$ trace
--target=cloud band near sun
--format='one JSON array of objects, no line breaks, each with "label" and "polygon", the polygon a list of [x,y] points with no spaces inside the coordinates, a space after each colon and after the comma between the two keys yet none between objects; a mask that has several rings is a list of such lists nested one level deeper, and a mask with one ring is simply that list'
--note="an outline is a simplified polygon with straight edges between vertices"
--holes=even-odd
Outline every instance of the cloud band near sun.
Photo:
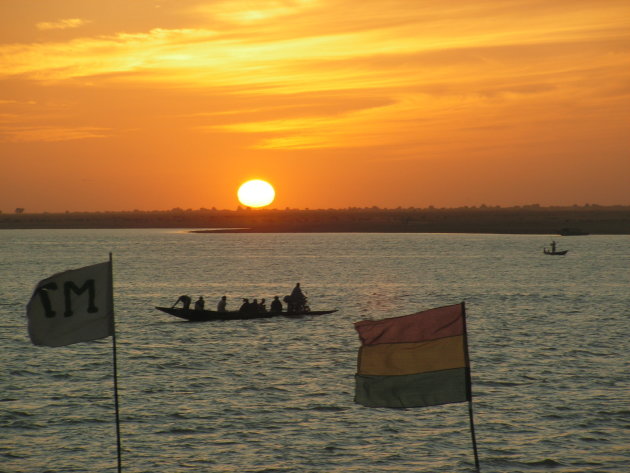
[{"label": "cloud band near sun", "polygon": [[85,25],[91,21],[78,18],[69,18],[67,19],[63,19],[51,22],[40,22],[36,24],[36,28],[43,31],[50,30],[62,30],[69,29],[78,28]]}]

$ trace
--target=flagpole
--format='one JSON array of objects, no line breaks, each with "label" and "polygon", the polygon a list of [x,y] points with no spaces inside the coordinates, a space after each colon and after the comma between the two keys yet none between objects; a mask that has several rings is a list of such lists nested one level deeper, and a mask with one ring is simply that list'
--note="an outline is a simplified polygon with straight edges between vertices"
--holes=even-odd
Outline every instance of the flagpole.
[{"label": "flagpole", "polygon": [[469,410],[469,415],[471,435],[475,462],[476,471],[479,473],[480,469],[474,425],[473,414],[471,379],[470,361],[468,347],[466,320],[466,315],[465,302],[461,303],[463,319],[463,334],[466,370],[466,386]]},{"label": "flagpole", "polygon": [[113,261],[112,254],[110,251],[109,256],[109,263],[110,261],[109,270],[110,304],[112,311],[112,342],[113,364],[114,399],[115,407],[116,428],[117,442],[117,459],[118,473],[122,473],[121,448],[120,423],[119,416],[118,384],[117,375],[117,362],[116,339],[114,304],[113,287]]}]

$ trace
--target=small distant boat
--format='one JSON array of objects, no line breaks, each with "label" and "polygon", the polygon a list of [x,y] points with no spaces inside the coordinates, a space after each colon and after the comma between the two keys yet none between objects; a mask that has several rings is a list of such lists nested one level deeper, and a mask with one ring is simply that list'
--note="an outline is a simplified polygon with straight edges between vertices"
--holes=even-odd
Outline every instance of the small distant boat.
[{"label": "small distant boat", "polygon": [[173,316],[178,317],[190,321],[216,321],[221,320],[225,321],[234,320],[245,320],[278,317],[278,316],[291,317],[311,316],[331,314],[338,311],[337,309],[331,310],[314,311],[312,310],[297,312],[263,312],[247,313],[236,311],[221,312],[208,310],[200,310],[166,307],[158,307],[156,309]]},{"label": "small distant boat", "polygon": [[552,240],[551,244],[551,248],[550,249],[546,248],[543,249],[543,253],[547,255],[563,255],[567,254],[568,250],[562,250],[560,251],[556,250],[556,242]]},{"label": "small distant boat", "polygon": [[544,254],[549,255],[563,255],[567,254],[568,250],[556,251],[551,251],[545,248],[544,250]]}]

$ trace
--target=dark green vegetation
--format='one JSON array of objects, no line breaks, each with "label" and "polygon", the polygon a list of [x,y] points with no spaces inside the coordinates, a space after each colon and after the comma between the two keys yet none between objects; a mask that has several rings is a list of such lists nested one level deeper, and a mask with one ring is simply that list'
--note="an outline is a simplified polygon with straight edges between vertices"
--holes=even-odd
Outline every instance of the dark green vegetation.
[{"label": "dark green vegetation", "polygon": [[57,228],[184,228],[216,231],[283,232],[385,232],[536,234],[556,234],[567,228],[572,232],[596,234],[630,234],[630,206],[603,206],[593,205],[566,207],[541,207],[537,205],[505,208],[487,206],[442,209],[432,208],[400,208],[396,209],[360,208],[313,210],[288,209],[284,210],[258,209],[218,210],[212,209],[186,210],[106,212],[86,213],[80,212],[31,214],[27,213],[0,214],[0,229]]}]

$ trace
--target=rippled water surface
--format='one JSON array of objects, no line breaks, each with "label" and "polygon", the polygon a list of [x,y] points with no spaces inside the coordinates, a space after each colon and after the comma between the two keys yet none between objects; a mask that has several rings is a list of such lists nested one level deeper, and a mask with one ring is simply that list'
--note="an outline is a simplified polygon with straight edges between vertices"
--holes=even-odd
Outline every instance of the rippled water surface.
[{"label": "rippled water surface", "polygon": [[[383,234],[195,234],[170,230],[5,230],[0,233],[0,331],[2,335],[0,409],[0,471],[8,473],[39,472],[116,472],[116,445],[113,397],[111,339],[59,348],[32,347],[26,332],[25,306],[36,282],[57,272],[103,261],[113,251],[123,465],[124,472],[474,472],[467,404],[458,404],[420,409],[370,409],[353,404],[354,375],[359,342],[352,322],[394,316],[466,301],[472,367],[475,423],[482,472],[630,472],[630,346],[629,329],[630,236],[590,236],[558,238],[559,246],[570,250],[566,257],[544,256],[541,248],[550,243],[551,236]],[[242,297],[271,297],[287,293],[300,280],[314,309],[340,308],[332,315],[294,319],[278,318],[248,321],[189,323],[156,311],[154,305],[171,305],[179,294],[203,295],[211,306],[225,293],[233,309]]]}]

